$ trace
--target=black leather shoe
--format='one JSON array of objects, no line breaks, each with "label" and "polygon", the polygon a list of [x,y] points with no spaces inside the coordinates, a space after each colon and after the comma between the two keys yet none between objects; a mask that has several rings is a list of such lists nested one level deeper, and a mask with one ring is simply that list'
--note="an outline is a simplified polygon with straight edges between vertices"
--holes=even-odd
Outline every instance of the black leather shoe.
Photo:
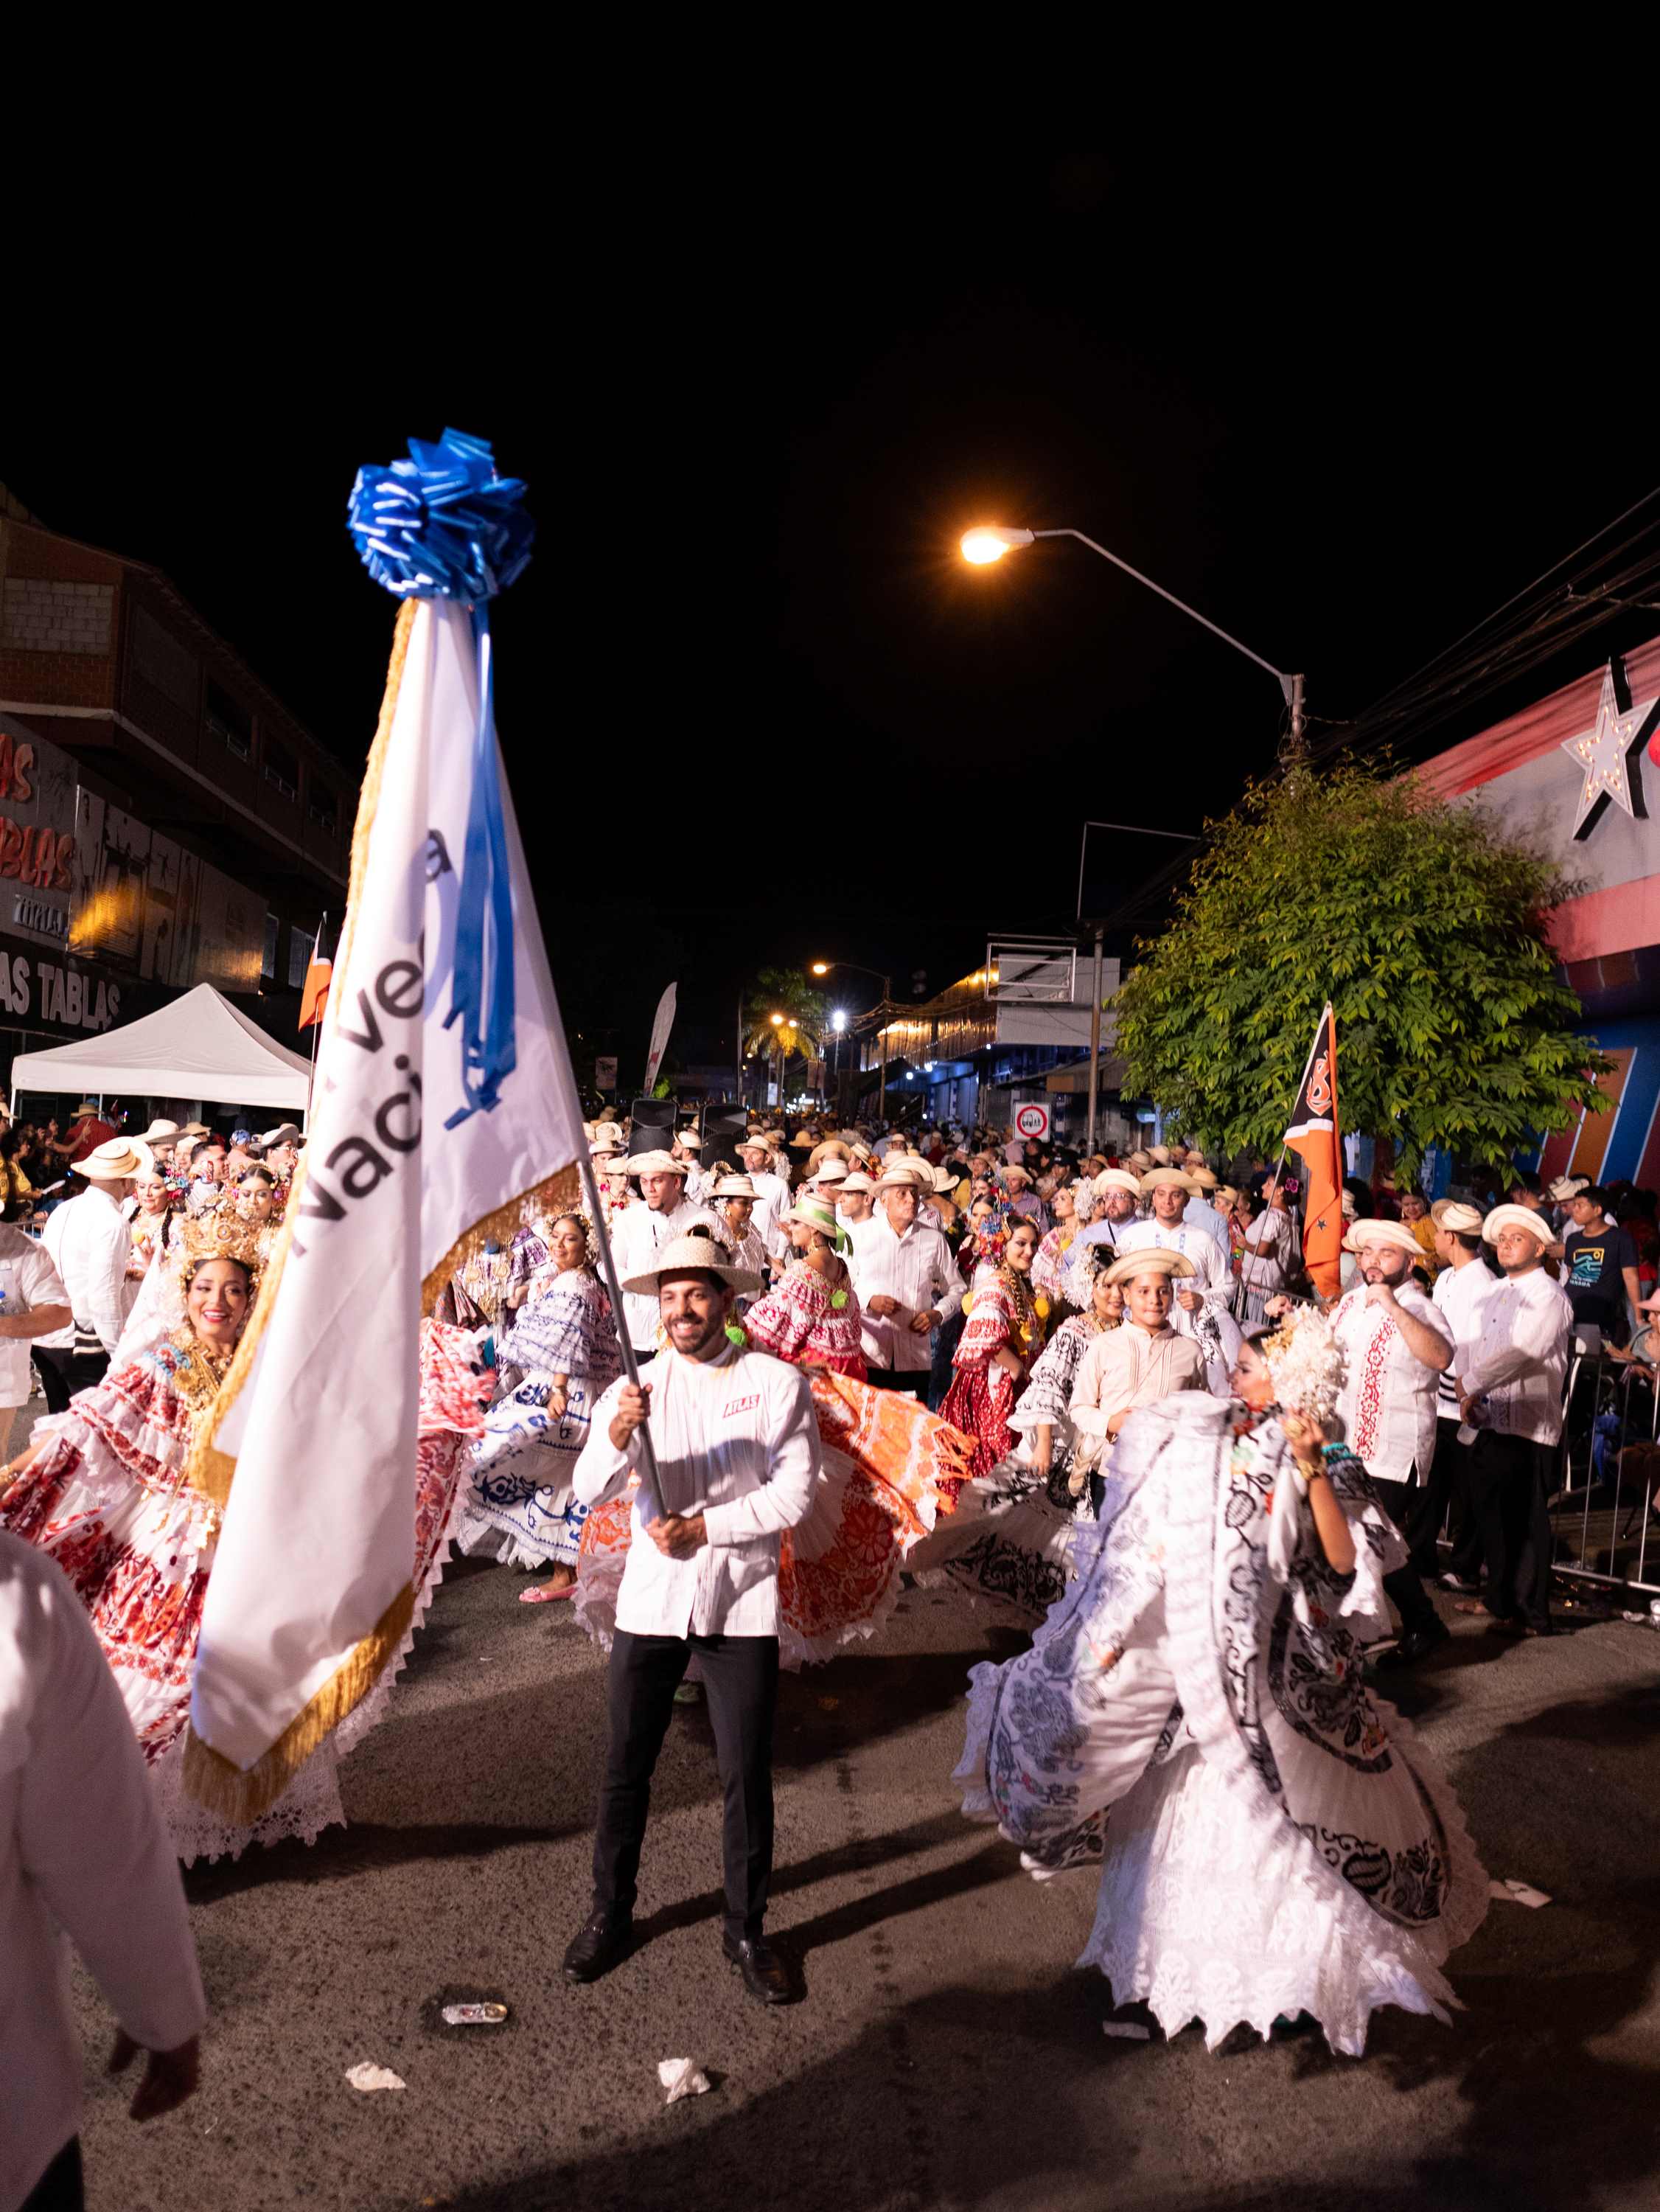
[{"label": "black leather shoe", "polygon": [[1374,1663],[1380,1669],[1396,1669],[1412,1666],[1450,1639],[1451,1632],[1445,1625],[1439,1622],[1433,1629],[1427,1626],[1403,1633],[1397,1640],[1393,1649],[1379,1655]]},{"label": "black leather shoe", "polygon": [[792,1994],[790,1978],[782,1960],[763,1937],[736,1939],[723,1935],[723,1947],[726,1958],[740,1972],[747,1992],[765,2004],[774,2005],[790,2002]]},{"label": "black leather shoe", "polygon": [[597,1979],[621,1960],[632,1945],[632,1915],[595,1909],[566,1948],[562,1966],[566,1978],[580,1984]]}]

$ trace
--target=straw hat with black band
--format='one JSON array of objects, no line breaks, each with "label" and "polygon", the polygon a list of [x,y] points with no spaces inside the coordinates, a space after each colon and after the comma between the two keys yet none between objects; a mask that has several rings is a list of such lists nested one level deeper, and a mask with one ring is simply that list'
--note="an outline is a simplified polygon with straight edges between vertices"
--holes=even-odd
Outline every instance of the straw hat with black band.
[{"label": "straw hat with black band", "polygon": [[765,1286],[762,1278],[735,1265],[727,1255],[726,1249],[710,1233],[686,1235],[670,1241],[655,1255],[656,1265],[651,1270],[625,1279],[621,1286],[626,1292],[649,1297],[657,1292],[664,1278],[694,1272],[712,1274],[739,1296],[758,1296]]}]

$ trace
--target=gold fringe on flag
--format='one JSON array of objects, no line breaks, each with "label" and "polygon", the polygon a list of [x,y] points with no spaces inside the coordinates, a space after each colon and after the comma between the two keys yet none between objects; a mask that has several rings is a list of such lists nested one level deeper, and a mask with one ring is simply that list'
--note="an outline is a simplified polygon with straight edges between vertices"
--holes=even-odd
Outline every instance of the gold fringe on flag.
[{"label": "gold fringe on flag", "polygon": [[414,1618],[414,1588],[406,1585],[394,1598],[368,1638],[364,1638],[251,1768],[243,1771],[200,1740],[192,1729],[187,1729],[184,1758],[184,1785],[192,1799],[228,1822],[249,1826],[276,1802],[303,1765],[363,1698],[396,1653]]},{"label": "gold fringe on flag", "polygon": [[[407,1586],[391,1602],[381,1620],[253,1768],[245,1773],[187,1731],[185,1762],[185,1788],[198,1802],[231,1820],[248,1824],[276,1800],[305,1759],[365,1695],[397,1648],[413,1617],[414,1591]],[[283,1224],[257,1303],[210,1414],[199,1423],[184,1477],[189,1485],[223,1510],[230,1494],[236,1462],[215,1446],[214,1437],[248,1380],[257,1347],[275,1305],[304,1186],[306,1164],[303,1153],[289,1194]],[[417,605],[407,599],[398,609],[381,708],[360,791],[351,850],[348,904],[335,964],[344,975],[368,862],[369,847]],[[324,1015],[325,1038],[336,1016],[336,994]]]},{"label": "gold fringe on flag", "polygon": [[532,1206],[546,1218],[564,1212],[578,1212],[580,1194],[579,1169],[573,1163],[487,1213],[463,1233],[422,1281],[422,1316],[430,1317],[449,1282],[486,1243],[507,1243],[524,1224],[526,1206]]}]

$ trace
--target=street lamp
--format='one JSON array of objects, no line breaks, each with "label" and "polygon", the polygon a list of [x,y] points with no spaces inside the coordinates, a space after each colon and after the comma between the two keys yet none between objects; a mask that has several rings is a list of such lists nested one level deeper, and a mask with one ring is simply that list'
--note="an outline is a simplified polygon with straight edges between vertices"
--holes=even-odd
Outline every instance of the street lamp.
[{"label": "street lamp", "polygon": [[1293,750],[1300,749],[1304,731],[1304,675],[1282,672],[1203,615],[1083,532],[1069,527],[1036,531],[985,525],[969,529],[960,542],[962,557],[972,566],[990,565],[1002,559],[1009,550],[1028,545],[1039,539],[1065,536],[1075,538],[1196,621],[1277,679],[1291,716],[1291,743]]},{"label": "street lamp", "polygon": [[[890,1001],[892,996],[891,976],[857,963],[843,960],[831,962],[820,959],[810,963],[810,972],[816,976],[827,975],[834,969],[850,969],[881,980],[882,988],[881,1005]],[[877,1031],[879,1051],[879,1119],[885,1117],[886,1066],[885,1031]]]}]

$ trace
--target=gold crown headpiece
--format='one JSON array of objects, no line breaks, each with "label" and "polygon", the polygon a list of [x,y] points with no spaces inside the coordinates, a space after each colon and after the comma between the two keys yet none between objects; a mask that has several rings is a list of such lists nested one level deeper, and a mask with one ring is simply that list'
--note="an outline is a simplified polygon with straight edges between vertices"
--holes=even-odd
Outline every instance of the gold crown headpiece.
[{"label": "gold crown headpiece", "polygon": [[261,1270],[257,1225],[239,1215],[233,1207],[221,1205],[197,1215],[185,1217],[182,1232],[184,1252],[181,1273],[186,1286],[197,1266],[209,1259],[227,1259],[239,1263],[249,1271],[251,1287],[257,1288]]}]

